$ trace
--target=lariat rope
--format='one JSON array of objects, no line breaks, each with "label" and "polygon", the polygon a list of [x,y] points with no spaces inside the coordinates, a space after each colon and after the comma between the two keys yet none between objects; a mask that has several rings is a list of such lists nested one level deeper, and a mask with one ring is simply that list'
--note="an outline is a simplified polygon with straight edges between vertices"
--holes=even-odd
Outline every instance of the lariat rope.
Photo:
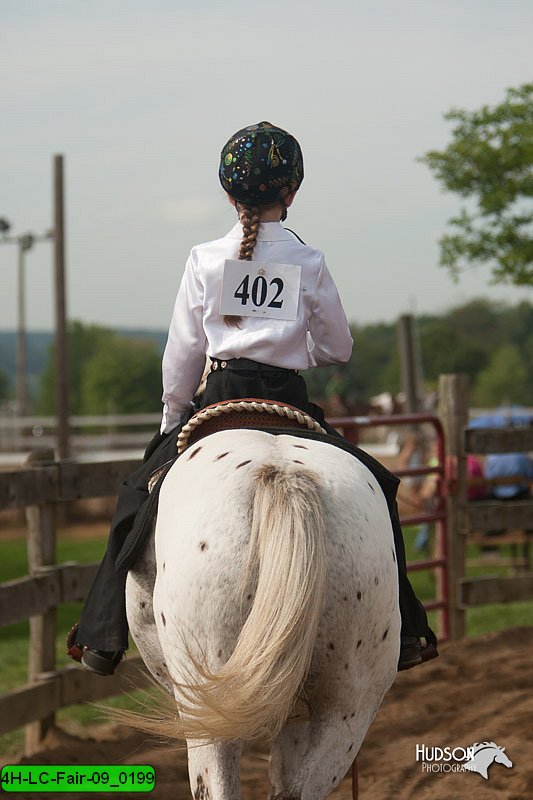
[{"label": "lariat rope", "polygon": [[265,403],[254,401],[232,401],[204,409],[196,413],[183,427],[177,438],[177,447],[179,455],[186,449],[191,432],[205,421],[223,414],[252,411],[285,417],[295,420],[301,425],[306,425],[308,429],[320,433],[327,433],[318,422],[308,415],[296,409],[271,403]]}]

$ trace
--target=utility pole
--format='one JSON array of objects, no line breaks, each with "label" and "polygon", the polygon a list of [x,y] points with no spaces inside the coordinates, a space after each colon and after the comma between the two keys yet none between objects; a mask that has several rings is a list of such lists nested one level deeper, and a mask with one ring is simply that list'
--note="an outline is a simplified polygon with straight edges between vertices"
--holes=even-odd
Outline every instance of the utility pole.
[{"label": "utility pole", "polygon": [[27,412],[27,399],[26,376],[27,365],[26,352],[25,317],[25,252],[31,248],[33,244],[33,239],[30,233],[18,240],[18,314],[17,337],[17,372],[16,393],[17,407],[19,416],[26,416]]},{"label": "utility pole", "polygon": [[63,155],[55,155],[53,163],[54,225],[54,265],[55,287],[56,347],[56,409],[58,432],[57,442],[59,459],[64,460],[70,456],[69,435],[68,382],[68,364],[66,308],[65,268],[64,196],[63,161]]},{"label": "utility pole", "polygon": [[406,413],[416,413],[418,410],[418,387],[419,383],[415,345],[414,328],[414,321],[412,315],[402,315],[399,320],[398,327],[401,375],[401,385],[406,397]]},{"label": "utility pole", "polygon": [[53,232],[49,231],[43,235],[28,233],[17,236],[6,235],[12,226],[5,218],[0,218],[0,243],[5,244],[9,243],[18,245],[18,295],[17,306],[18,310],[17,327],[17,371],[16,388],[17,416],[25,416],[28,412],[28,404],[26,374],[27,370],[26,333],[26,306],[25,297],[26,293],[25,268],[25,254],[30,250],[36,242],[48,240],[53,237]]}]

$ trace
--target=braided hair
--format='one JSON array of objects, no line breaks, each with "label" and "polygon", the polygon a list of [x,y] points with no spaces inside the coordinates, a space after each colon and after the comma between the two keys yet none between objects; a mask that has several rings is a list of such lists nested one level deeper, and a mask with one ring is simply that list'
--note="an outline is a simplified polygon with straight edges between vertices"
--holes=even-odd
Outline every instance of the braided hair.
[{"label": "braided hair", "polygon": [[[236,205],[239,215],[243,230],[243,236],[240,243],[240,247],[238,256],[238,260],[251,261],[255,247],[259,230],[261,213],[262,209],[258,206],[248,206],[241,203]],[[228,327],[239,327],[242,320],[242,316],[232,315],[224,315],[224,324]]]},{"label": "braided hair", "polygon": [[239,260],[251,261],[255,247],[259,230],[261,211],[262,209],[258,206],[248,206],[240,204],[242,208],[238,209],[243,230],[243,237],[240,244],[239,256]]}]

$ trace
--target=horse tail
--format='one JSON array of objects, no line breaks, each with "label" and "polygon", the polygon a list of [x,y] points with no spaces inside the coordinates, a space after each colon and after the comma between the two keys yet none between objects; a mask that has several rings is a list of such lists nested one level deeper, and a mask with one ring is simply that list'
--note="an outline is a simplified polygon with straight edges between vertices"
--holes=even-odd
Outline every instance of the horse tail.
[{"label": "horse tail", "polygon": [[243,577],[242,593],[256,590],[251,608],[229,660],[214,674],[194,658],[194,667],[201,680],[177,687],[180,734],[188,739],[231,740],[274,736],[283,726],[295,702],[310,668],[323,602],[326,577],[325,526],[317,476],[308,469],[296,470],[281,466],[263,465],[255,475],[251,533],[247,562]]}]

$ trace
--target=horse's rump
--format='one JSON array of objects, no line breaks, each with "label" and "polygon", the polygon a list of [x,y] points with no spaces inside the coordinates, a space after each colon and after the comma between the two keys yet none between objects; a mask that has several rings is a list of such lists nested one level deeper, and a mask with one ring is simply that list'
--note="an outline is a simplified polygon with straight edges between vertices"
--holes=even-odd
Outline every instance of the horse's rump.
[{"label": "horse's rump", "polygon": [[[330,707],[341,709],[351,685],[373,699],[371,717],[394,677],[399,645],[399,617],[397,603],[397,576],[390,520],[383,495],[370,471],[349,454],[320,442],[252,431],[228,431],[211,435],[179,458],[162,485],[155,543],[157,570],[153,606],[159,640],[182,716],[181,727],[173,720],[174,732],[192,738],[254,738],[261,733],[275,734],[283,724],[301,687],[310,707],[318,707],[320,697],[327,696]],[[131,630],[142,651],[142,631]]]}]

